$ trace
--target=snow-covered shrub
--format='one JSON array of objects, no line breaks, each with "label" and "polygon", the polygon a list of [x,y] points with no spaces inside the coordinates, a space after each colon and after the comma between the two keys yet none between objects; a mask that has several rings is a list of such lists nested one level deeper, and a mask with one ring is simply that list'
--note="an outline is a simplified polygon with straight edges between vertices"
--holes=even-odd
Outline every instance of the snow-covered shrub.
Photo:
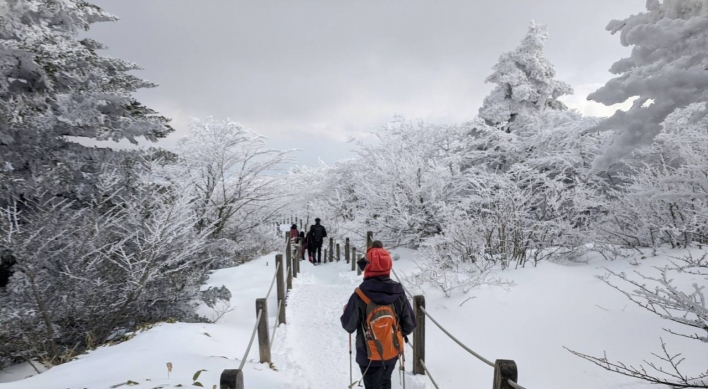
[{"label": "snow-covered shrub", "polygon": [[705,103],[691,105],[683,109],[678,109],[663,122],[663,130],[656,138],[652,145],[638,149],[628,160],[629,171],[623,179],[628,182],[622,189],[613,192],[607,205],[608,212],[607,221],[602,230],[607,241],[629,247],[657,247],[663,244],[686,247],[694,243],[708,244],[708,159],[708,119],[704,115],[706,111]]},{"label": "snow-covered shrub", "polygon": [[[611,287],[624,294],[631,302],[662,318],[684,326],[682,331],[664,329],[668,334],[690,339],[708,344],[708,310],[705,287],[708,282],[708,256],[704,254],[696,259],[690,254],[683,257],[674,258],[671,265],[658,268],[658,274],[650,276],[639,273],[633,274],[617,273],[608,270],[607,276],[599,278]],[[610,360],[607,356],[597,357],[570,350],[571,353],[610,371],[656,384],[668,385],[673,388],[708,388],[708,370],[686,373],[681,364],[685,359],[680,352],[673,351],[662,338],[661,341],[662,352],[652,354],[654,358],[644,361],[639,365]],[[676,285],[676,278],[694,277],[701,281],[693,283],[688,290],[683,290]]]},{"label": "snow-covered shrub", "polygon": [[489,285],[505,287],[512,285],[509,281],[500,278],[494,275],[495,261],[482,260],[473,262],[459,255],[459,251],[454,247],[453,240],[442,236],[428,238],[419,248],[417,264],[419,271],[411,276],[407,276],[407,283],[420,286],[424,284],[431,285],[440,290],[449,298],[457,289],[466,294],[476,287],[483,285]]},{"label": "snow-covered shrub", "polygon": [[72,201],[61,201],[50,195],[43,202],[34,202],[22,212],[15,207],[4,208],[0,222],[0,242],[11,254],[16,263],[7,286],[0,295],[0,357],[14,361],[38,357],[48,364],[61,363],[88,346],[104,343],[117,328],[128,328],[143,322],[153,322],[171,317],[184,320],[194,319],[194,311],[200,295],[199,290],[212,259],[205,254],[210,229],[199,231],[195,228],[198,220],[191,207],[194,197],[189,193],[161,184],[152,161],[133,168],[130,177],[107,172],[99,179],[99,192],[89,206],[77,209]]}]

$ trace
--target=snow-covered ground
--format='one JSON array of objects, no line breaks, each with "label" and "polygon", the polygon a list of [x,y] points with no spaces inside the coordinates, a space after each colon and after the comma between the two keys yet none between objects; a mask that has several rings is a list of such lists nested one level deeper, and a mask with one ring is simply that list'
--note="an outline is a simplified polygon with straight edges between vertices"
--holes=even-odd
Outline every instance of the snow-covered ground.
[{"label": "snow-covered ground", "polygon": [[[595,277],[606,273],[603,267],[619,272],[653,274],[653,267],[668,264],[669,257],[685,255],[685,251],[666,249],[653,258],[649,249],[636,267],[626,259],[608,262],[595,254],[587,264],[578,265],[543,262],[538,266],[500,272],[500,276],[517,283],[508,291],[495,287],[486,287],[470,292],[476,298],[463,302],[468,298],[458,295],[447,299],[442,292],[427,287],[422,290],[426,297],[427,311],[461,341],[487,359],[514,359],[519,369],[519,383],[529,389],[589,389],[612,388],[640,389],[657,388],[657,386],[608,372],[569,353],[563,347],[599,357],[606,351],[610,360],[619,360],[635,366],[661,350],[660,337],[665,340],[673,353],[681,352],[686,359],[682,365],[685,371],[701,372],[708,366],[708,353],[705,344],[668,334],[661,328],[682,328],[634,305],[621,293],[611,288]],[[429,321],[426,327],[426,365],[441,388],[484,387],[492,387],[493,370],[457,346]],[[415,257],[411,250],[396,250],[403,259],[394,264],[400,274],[415,271],[415,263],[404,259]],[[680,281],[686,292],[693,281],[705,285],[706,281],[698,277],[688,277]]]},{"label": "snow-covered ground", "polygon": [[[674,351],[681,351],[686,358],[685,369],[694,371],[708,364],[704,345],[667,334],[661,328],[673,328],[671,324],[631,304],[623,295],[607,286],[594,276],[604,274],[603,265],[615,271],[651,271],[652,266],[662,266],[670,255],[682,255],[677,251],[668,250],[661,255],[641,260],[637,267],[624,260],[611,262],[595,259],[584,265],[541,263],[539,267],[505,271],[500,275],[517,283],[509,291],[488,286],[470,293],[477,297],[468,301],[462,296],[447,297],[430,287],[412,288],[416,293],[425,293],[428,312],[467,345],[489,359],[514,359],[519,366],[519,383],[530,389],[574,388],[579,389],[617,388],[644,389],[657,387],[639,381],[609,373],[570,354],[563,346],[593,355],[602,355],[604,349],[610,358],[636,364],[660,349],[659,337],[663,337]],[[217,385],[222,369],[237,368],[255,322],[255,299],[265,295],[274,270],[274,253],[241,266],[217,271],[210,278],[210,285],[225,285],[233,291],[232,307],[236,307],[216,324],[162,324],[122,344],[100,348],[71,362],[34,377],[12,382],[8,373],[0,373],[0,389],[81,389],[103,389],[132,380],[147,388],[189,386],[196,371],[206,369],[198,379],[207,388]],[[257,363],[257,346],[252,349],[244,373],[246,387],[254,389],[288,388],[305,389],[345,388],[349,383],[348,335],[339,326],[340,311],[360,279],[343,262],[316,266],[303,263],[301,276],[296,279],[288,301],[287,324],[279,328],[273,347],[273,361],[276,371]],[[480,362],[457,346],[428,321],[426,363],[441,389],[492,386],[492,368]],[[399,273],[415,272],[414,251],[396,250],[402,258],[393,264]],[[412,357],[408,349],[406,388],[433,388],[426,377],[410,375]],[[275,291],[269,301],[269,323],[274,323]],[[168,380],[166,365],[169,361],[175,366]],[[400,388],[396,374],[393,387]]]},{"label": "snow-covered ground", "polygon": [[[256,318],[255,299],[265,297],[275,269],[274,253],[237,267],[218,270],[209,278],[209,285],[217,286],[226,285],[232,292],[231,306],[234,310],[226,314],[215,324],[165,323],[138,334],[132,340],[109,347],[101,347],[69,363],[55,367],[40,375],[14,382],[7,382],[21,377],[5,372],[0,373],[0,389],[107,389],[130,380],[139,383],[138,388],[174,387],[180,384],[186,387],[192,385],[195,372],[204,368],[198,379],[206,388],[218,387],[221,370],[237,368],[246,349]],[[283,374],[273,371],[266,365],[258,364],[258,347],[255,343],[244,368],[245,382],[250,388],[288,388]],[[269,307],[277,307],[275,287],[269,300]],[[274,323],[275,309],[269,308],[269,325]],[[168,377],[167,362],[173,364],[173,370]],[[214,315],[206,307],[201,313],[205,315]],[[29,370],[24,366],[21,373],[28,374]]]}]

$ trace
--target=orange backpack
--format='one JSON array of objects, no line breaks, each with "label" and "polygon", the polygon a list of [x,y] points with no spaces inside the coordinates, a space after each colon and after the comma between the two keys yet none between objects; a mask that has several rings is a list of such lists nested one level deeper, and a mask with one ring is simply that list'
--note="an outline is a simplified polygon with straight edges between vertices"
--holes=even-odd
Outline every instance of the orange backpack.
[{"label": "orange backpack", "polygon": [[356,292],[366,305],[366,318],[363,327],[368,359],[372,361],[386,361],[397,358],[403,351],[404,344],[403,338],[393,304],[387,305],[380,305],[373,302],[357,287]]}]

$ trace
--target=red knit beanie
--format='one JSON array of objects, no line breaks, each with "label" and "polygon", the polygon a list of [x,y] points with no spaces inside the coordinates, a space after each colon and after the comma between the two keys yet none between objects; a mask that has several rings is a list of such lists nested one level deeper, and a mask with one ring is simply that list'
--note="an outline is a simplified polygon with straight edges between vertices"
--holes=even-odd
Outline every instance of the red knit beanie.
[{"label": "red knit beanie", "polygon": [[367,252],[367,258],[370,263],[366,267],[364,271],[364,278],[376,277],[379,276],[390,276],[390,272],[392,267],[392,260],[389,252],[382,248],[370,248]]}]

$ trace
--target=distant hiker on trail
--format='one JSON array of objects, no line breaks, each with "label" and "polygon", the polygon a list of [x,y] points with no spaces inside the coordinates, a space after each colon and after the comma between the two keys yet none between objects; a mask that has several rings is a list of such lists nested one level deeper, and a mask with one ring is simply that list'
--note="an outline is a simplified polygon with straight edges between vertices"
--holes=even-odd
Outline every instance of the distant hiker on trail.
[{"label": "distant hiker on trail", "polygon": [[[322,245],[324,241],[323,239],[327,237],[327,233],[325,227],[320,224],[321,219],[317,218],[315,220],[315,225],[311,225],[310,231],[312,234],[313,243],[314,243],[317,256],[317,263],[321,263],[321,257]],[[314,249],[313,252],[314,255]]]},{"label": "distant hiker on trail", "polygon": [[344,329],[351,334],[356,330],[356,361],[362,373],[362,379],[366,389],[391,389],[391,377],[398,359],[403,357],[404,338],[415,330],[416,323],[412,308],[405,295],[401,284],[390,279],[392,260],[389,252],[384,249],[381,241],[374,241],[366,256],[357,262],[364,271],[364,280],[352,295],[344,309],[340,320]]},{"label": "distant hiker on trail", "polygon": [[313,235],[312,231],[308,231],[308,232],[305,238],[305,244],[307,249],[309,261],[314,264],[314,252],[316,248],[316,246],[314,243],[314,238],[311,236]]},{"label": "distant hiker on trail", "polygon": [[299,236],[300,251],[301,255],[301,260],[304,260],[305,258],[306,244],[305,239],[305,235],[304,231],[300,231]]},{"label": "distant hiker on trail", "polygon": [[297,224],[292,224],[290,231],[291,237],[291,241],[295,243],[298,241],[299,235],[297,227]]}]

